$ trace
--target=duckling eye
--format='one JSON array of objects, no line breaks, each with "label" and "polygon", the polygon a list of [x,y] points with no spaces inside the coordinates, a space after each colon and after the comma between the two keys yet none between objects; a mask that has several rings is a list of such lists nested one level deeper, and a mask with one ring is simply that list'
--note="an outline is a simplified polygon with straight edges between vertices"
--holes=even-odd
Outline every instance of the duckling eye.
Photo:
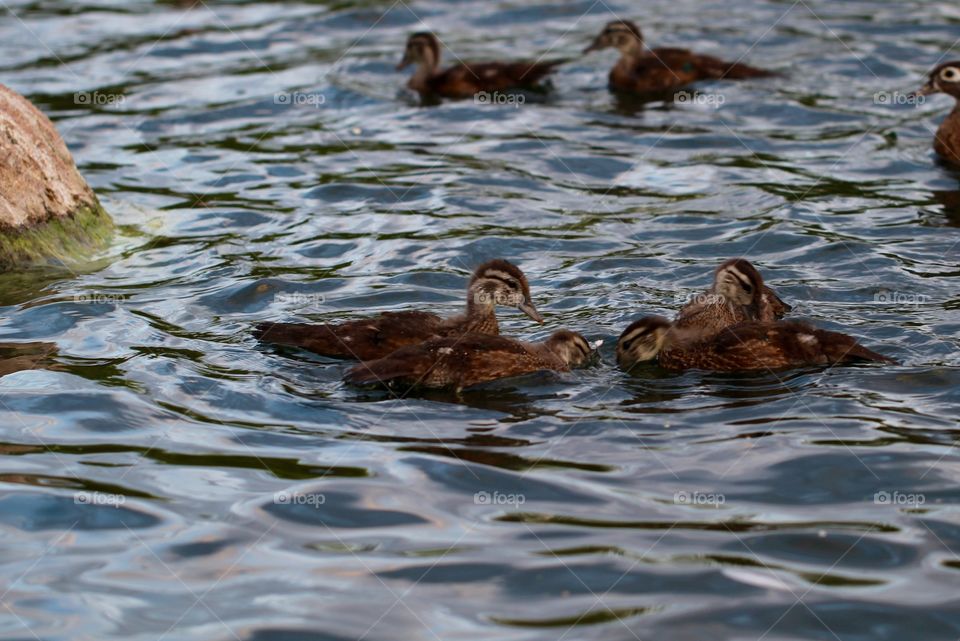
[{"label": "duckling eye", "polygon": [[960,70],[955,67],[947,67],[940,72],[940,78],[945,81],[951,82],[955,82],[960,80]]}]

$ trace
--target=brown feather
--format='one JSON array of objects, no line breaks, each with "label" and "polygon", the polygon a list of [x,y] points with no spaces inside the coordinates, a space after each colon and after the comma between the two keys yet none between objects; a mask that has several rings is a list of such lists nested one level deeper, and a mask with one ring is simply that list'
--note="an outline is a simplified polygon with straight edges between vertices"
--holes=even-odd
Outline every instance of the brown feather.
[{"label": "brown feather", "polygon": [[507,62],[463,63],[439,72],[429,78],[427,82],[427,93],[450,98],[467,98],[482,92],[492,93],[518,89],[526,89],[533,88],[559,65],[565,60],[553,60],[542,62],[531,62],[527,61]]},{"label": "brown feather", "polygon": [[[383,358],[358,364],[349,370],[345,376],[345,382],[357,385],[397,385],[408,388],[417,386],[434,388],[445,387],[463,388],[503,378],[523,375],[545,370],[566,371],[586,360],[591,349],[582,336],[562,330],[543,343],[527,343],[501,336],[467,334],[457,338],[439,338],[402,348]],[[562,348],[572,341],[582,346],[568,354]]]},{"label": "brown feather", "polygon": [[860,362],[894,363],[895,361],[862,346],[852,337],[841,333],[818,329],[807,323],[796,321],[782,321],[774,323],[747,322],[727,328],[713,338],[680,340],[668,346],[660,353],[659,364],[668,369],[700,369],[718,371],[774,370],[804,366],[845,364]]},{"label": "brown feather", "polygon": [[684,49],[668,48],[657,48],[638,58],[625,60],[614,67],[610,75],[611,88],[639,93],[652,93],[677,90],[699,81],[729,79],[733,80],[766,77],[775,75],[771,72],[740,63],[729,63],[708,55],[697,54]]}]

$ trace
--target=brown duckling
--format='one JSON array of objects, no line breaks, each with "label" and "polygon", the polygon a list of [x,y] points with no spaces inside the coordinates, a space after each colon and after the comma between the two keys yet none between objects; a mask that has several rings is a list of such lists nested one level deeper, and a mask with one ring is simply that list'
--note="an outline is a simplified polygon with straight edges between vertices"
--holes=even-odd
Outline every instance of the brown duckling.
[{"label": "brown duckling", "polygon": [[773,322],[781,318],[793,308],[781,299],[774,290],[766,286],[758,270],[746,259],[736,258],[725,261],[716,269],[712,286],[705,292],[698,295],[681,309],[675,321],[678,329],[696,328],[705,337],[715,334],[726,327],[747,321]]},{"label": "brown duckling", "polygon": [[[940,125],[934,139],[934,150],[942,158],[949,163],[960,166],[960,102],[958,102],[952,111]],[[928,82],[916,93],[921,96],[939,93],[944,93],[960,101],[960,61],[941,64],[930,73]]]},{"label": "brown duckling", "polygon": [[429,31],[411,34],[407,42],[404,57],[397,67],[398,71],[412,64],[416,66],[414,73],[406,85],[423,96],[438,96],[450,98],[465,98],[484,92],[488,93],[533,87],[565,60],[533,62],[527,61],[474,63],[462,62],[444,70],[440,70],[441,47],[439,39]]},{"label": "brown duckling", "polygon": [[519,268],[504,259],[495,259],[482,264],[474,272],[467,289],[467,307],[464,314],[444,318],[432,313],[418,311],[386,312],[372,318],[331,325],[272,323],[262,323],[255,329],[255,337],[264,342],[302,348],[324,356],[349,359],[369,360],[381,358],[404,346],[421,343],[431,338],[444,337],[455,337],[468,333],[497,335],[499,331],[495,310],[497,305],[515,307],[535,321],[542,323],[543,319],[533,304],[527,279]]},{"label": "brown duckling", "polygon": [[622,55],[609,74],[609,85],[612,90],[646,94],[660,94],[677,90],[697,81],[727,79],[736,80],[771,76],[775,73],[737,62],[729,63],[707,55],[697,54],[685,49],[669,48],[645,49],[643,37],[635,23],[625,20],[616,20],[608,23],[604,29],[586,49],[584,53],[612,47],[618,50]]},{"label": "brown duckling", "polygon": [[620,335],[617,347],[618,364],[627,371],[638,363],[656,359],[661,367],[672,370],[699,369],[722,372],[773,370],[809,366],[875,362],[893,364],[893,360],[863,347],[852,337],[841,333],[818,329],[807,323],[798,321],[748,322],[728,327],[713,337],[706,337],[695,329],[681,329],[662,316],[649,316],[634,322]]},{"label": "brown duckling", "polygon": [[439,338],[402,348],[381,359],[360,363],[347,372],[344,380],[355,385],[379,385],[398,384],[404,387],[453,388],[460,389],[503,378],[523,375],[546,370],[566,372],[587,362],[594,350],[582,335],[566,330],[558,330],[542,343],[528,343],[502,336],[468,334],[453,338]]}]

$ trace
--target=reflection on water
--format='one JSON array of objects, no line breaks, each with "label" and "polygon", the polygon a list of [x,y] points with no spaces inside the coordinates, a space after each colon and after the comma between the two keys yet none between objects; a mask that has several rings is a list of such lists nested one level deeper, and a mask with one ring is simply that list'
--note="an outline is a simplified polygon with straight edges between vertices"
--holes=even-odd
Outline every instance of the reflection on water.
[{"label": "reflection on water", "polygon": [[[931,134],[951,103],[940,95],[919,106],[880,103],[876,93],[913,90],[956,39],[957,7],[943,2],[661,2],[643,5],[574,3],[78,2],[15,0],[3,27],[3,82],[26,94],[54,118],[85,174],[122,225],[116,244],[90,264],[0,277],[0,526],[3,530],[0,637],[54,639],[548,639],[573,638],[958,639],[960,620],[954,602],[960,534],[957,516],[960,299],[956,294],[960,175],[932,160]],[[604,342],[603,362],[568,375],[531,376],[457,393],[438,391],[405,395],[351,389],[340,382],[348,364],[258,344],[249,331],[260,320],[327,321],[397,309],[460,312],[465,274],[495,255],[522,266],[548,322],[541,328],[512,313],[500,314],[504,331],[533,341],[565,326]],[[626,374],[613,367],[616,336],[644,313],[670,314],[707,285],[716,263],[735,254],[750,257],[801,318],[854,335],[905,364],[750,375],[675,374],[648,367]],[[612,51],[574,60],[555,74],[551,90],[516,107],[444,102],[425,107],[401,89],[407,77],[394,71],[409,32],[430,27],[462,58],[575,56],[613,13],[636,19],[656,46],[682,46],[779,70],[781,78],[697,86],[705,100],[642,102],[605,90]]]}]

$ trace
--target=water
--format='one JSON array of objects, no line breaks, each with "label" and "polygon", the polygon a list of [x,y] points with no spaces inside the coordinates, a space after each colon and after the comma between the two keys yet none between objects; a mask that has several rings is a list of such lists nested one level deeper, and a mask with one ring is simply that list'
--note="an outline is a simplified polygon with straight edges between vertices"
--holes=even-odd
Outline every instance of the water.
[{"label": "water", "polygon": [[[931,158],[932,132],[952,103],[941,95],[919,106],[897,103],[957,41],[960,11],[948,2],[780,1],[604,3],[574,2],[222,2],[185,11],[175,2],[7,0],[2,26],[0,77],[52,115],[86,176],[123,228],[114,246],[88,265],[0,279],[0,447],[1,453],[0,637],[7,639],[243,640],[394,639],[954,640],[960,637],[958,480],[960,177]],[[548,324],[540,328],[509,310],[500,315],[505,331],[537,340],[562,325],[605,340],[604,364],[575,374],[504,382],[457,397],[443,392],[402,399],[342,386],[344,364],[256,345],[248,330],[258,320],[332,319],[411,307],[458,311],[467,275],[481,261],[500,255],[525,269]],[[745,375],[621,373],[611,365],[615,336],[641,313],[674,313],[684,297],[705,287],[715,264],[737,254],[751,258],[801,318],[854,334],[904,365]],[[755,82],[703,84],[689,103],[641,106],[614,99],[605,89],[610,52],[575,61],[553,78],[554,91],[517,107],[451,103],[425,108],[401,91],[405,76],[393,72],[407,34],[427,24],[464,58],[577,54],[614,11],[640,20],[652,46],[684,46],[781,70],[785,77]]]}]

